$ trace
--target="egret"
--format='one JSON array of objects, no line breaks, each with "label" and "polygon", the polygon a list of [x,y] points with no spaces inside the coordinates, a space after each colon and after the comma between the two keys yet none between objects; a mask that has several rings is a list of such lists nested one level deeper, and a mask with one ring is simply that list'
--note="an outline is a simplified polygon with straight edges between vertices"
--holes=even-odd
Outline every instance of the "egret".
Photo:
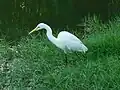
[{"label": "egret", "polygon": [[55,45],[59,48],[63,50],[65,54],[66,62],[67,64],[67,55],[66,57],[67,52],[76,52],[76,51],[80,52],[84,52],[84,53],[89,49],[81,42],[83,41],[81,41],[74,35],[66,31],[62,31],[58,34],[57,38],[52,35],[52,29],[48,25],[44,23],[41,23],[37,25],[36,28],[35,28],[30,32],[28,33],[30,34],[34,32],[35,31],[41,30],[42,29],[46,29],[47,33],[46,34],[49,40]]}]

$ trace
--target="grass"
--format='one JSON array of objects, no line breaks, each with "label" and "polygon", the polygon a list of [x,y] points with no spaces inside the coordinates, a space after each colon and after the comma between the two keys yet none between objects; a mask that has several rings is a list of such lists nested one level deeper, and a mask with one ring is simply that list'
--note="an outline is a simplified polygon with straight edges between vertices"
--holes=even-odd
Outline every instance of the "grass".
[{"label": "grass", "polygon": [[119,22],[115,21],[110,22],[108,25],[104,25],[100,23],[97,22],[98,25],[96,27],[96,23],[93,23],[95,21],[90,21],[92,22],[90,29],[96,29],[96,30],[89,34],[86,38],[82,40],[88,48],[90,50],[84,55],[78,53],[79,57],[78,57],[73,53],[68,54],[68,58],[69,64],[68,66],[65,66],[64,54],[61,50],[57,48],[52,44],[47,39],[45,35],[37,37],[33,36],[26,37],[21,39],[22,40],[15,45],[11,47],[10,47],[9,43],[3,40],[0,41],[0,89],[3,90],[120,90],[120,45],[119,47],[120,39],[120,33],[119,26],[120,28]]}]

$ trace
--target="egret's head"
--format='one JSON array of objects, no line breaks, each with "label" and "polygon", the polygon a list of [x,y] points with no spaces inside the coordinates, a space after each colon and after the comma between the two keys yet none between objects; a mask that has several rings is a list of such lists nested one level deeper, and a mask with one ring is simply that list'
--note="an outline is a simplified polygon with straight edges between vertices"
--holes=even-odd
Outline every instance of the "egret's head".
[{"label": "egret's head", "polygon": [[31,31],[28,33],[30,34],[34,32],[35,31],[37,31],[44,28],[46,24],[42,23],[39,24],[35,27],[37,28],[35,28]]}]

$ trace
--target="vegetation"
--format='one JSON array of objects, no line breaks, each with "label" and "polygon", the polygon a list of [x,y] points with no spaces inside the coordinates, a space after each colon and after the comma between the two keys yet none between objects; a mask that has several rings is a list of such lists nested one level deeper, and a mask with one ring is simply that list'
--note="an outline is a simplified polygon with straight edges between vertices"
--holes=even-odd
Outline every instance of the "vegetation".
[{"label": "vegetation", "polygon": [[[11,46],[10,42],[6,42],[6,41],[1,39],[0,42],[0,89],[3,90],[119,90],[120,88],[120,61],[120,45],[119,47],[120,39],[120,33],[119,26],[120,28],[119,19],[118,17],[117,20],[111,21],[107,24],[106,25],[101,23],[97,18],[89,18],[87,22],[89,27],[85,29],[85,38],[83,39],[82,40],[89,50],[86,54],[77,53],[80,57],[76,56],[73,52],[68,54],[68,59],[69,61],[68,66],[65,66],[65,60],[63,52],[50,43],[46,37],[46,35],[42,33],[42,30],[37,36],[35,35],[24,37],[18,42],[12,46]],[[76,34],[79,38],[80,32],[76,31],[77,32]],[[55,36],[58,35],[56,31]],[[75,31],[70,31],[73,32]]]},{"label": "vegetation", "polygon": [[[81,18],[82,18],[89,13],[94,14],[94,13],[101,16],[102,19],[105,20],[112,16],[112,13],[119,13],[120,4],[119,6],[120,0],[99,0],[101,1],[95,0],[90,0],[92,1],[86,0],[68,0],[64,1],[58,0],[49,0],[51,1],[45,0],[28,0],[30,1],[22,0],[19,1],[15,0],[11,0],[6,2],[5,0],[4,1],[0,1],[0,12],[1,10],[0,19],[0,24],[1,22],[7,25],[4,26],[8,25],[8,23],[12,25],[9,26],[13,27],[11,26],[15,24],[18,24],[22,26],[23,28],[24,26],[33,27],[37,23],[41,21],[42,22],[46,22],[54,26],[60,27],[67,24],[71,26],[73,23],[74,25],[80,23]],[[32,23],[30,22],[34,22],[34,24]],[[64,23],[63,21],[64,19]],[[62,26],[61,24],[62,22]],[[8,7],[5,7],[6,6]]]}]

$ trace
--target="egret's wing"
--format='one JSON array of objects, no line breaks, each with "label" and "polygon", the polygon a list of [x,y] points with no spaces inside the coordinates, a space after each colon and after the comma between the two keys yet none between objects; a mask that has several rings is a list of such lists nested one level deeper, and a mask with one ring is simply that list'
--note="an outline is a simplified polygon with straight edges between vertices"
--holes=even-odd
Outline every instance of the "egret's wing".
[{"label": "egret's wing", "polygon": [[78,51],[81,50],[81,49],[83,45],[83,43],[82,42],[70,41],[70,44],[69,42],[65,42],[68,49],[70,49],[74,51]]},{"label": "egret's wing", "polygon": [[82,42],[74,35],[66,31],[63,31],[58,34],[58,39],[62,40],[63,41],[72,42],[70,41],[76,42],[80,42],[82,45]]},{"label": "egret's wing", "polygon": [[63,31],[58,34],[58,38],[64,45],[68,50],[77,51],[83,51],[83,50],[87,51],[87,48],[77,37],[70,33],[65,31]]}]

